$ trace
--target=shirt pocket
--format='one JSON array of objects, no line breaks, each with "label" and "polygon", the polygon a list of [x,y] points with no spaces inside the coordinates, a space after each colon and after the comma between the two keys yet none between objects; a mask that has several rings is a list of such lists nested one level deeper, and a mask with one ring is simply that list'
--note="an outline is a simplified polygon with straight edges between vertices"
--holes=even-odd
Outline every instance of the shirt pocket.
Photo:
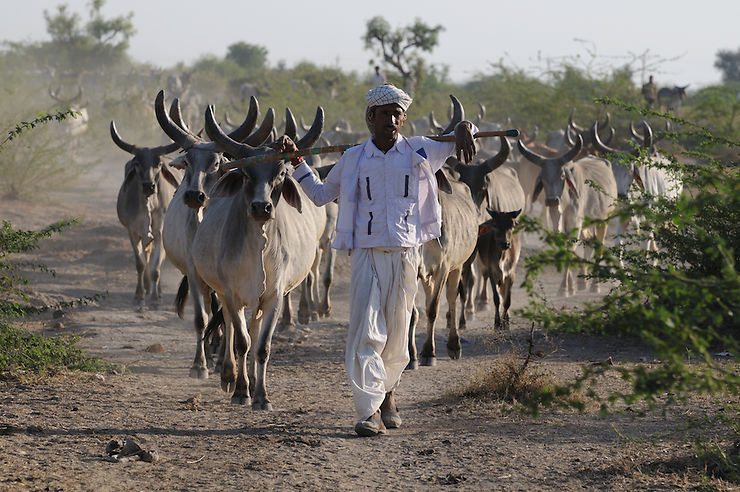
[{"label": "shirt pocket", "polygon": [[391,184],[394,196],[398,198],[403,198],[413,200],[415,201],[418,197],[418,190],[419,182],[418,171],[414,168],[406,168],[404,169],[396,169],[392,174],[392,182]]}]

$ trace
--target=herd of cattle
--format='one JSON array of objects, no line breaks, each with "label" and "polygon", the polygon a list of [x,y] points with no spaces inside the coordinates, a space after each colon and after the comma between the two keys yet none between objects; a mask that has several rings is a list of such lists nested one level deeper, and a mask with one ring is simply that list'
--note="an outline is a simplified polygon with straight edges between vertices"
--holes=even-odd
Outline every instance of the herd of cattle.
[{"label": "herd of cattle", "polygon": [[[167,112],[164,91],[159,92],[154,103],[157,121],[172,144],[146,148],[124,141],[112,120],[109,130],[115,145],[131,155],[118,196],[117,213],[128,232],[136,262],[137,278],[135,301],[141,308],[161,301],[160,269],[165,257],[184,275],[176,297],[177,314],[183,318],[186,299],[191,298],[196,347],[190,377],[207,379],[212,356],[217,358],[222,390],[232,394],[232,401],[259,409],[271,409],[265,382],[272,336],[278,324],[294,325],[289,293],[298,289],[302,295],[297,320],[304,323],[331,314],[330,291],[334,254],[329,246],[337,219],[336,203],[316,208],[291,177],[292,167],[282,161],[248,163],[246,158],[274,153],[268,144],[277,138],[274,110],[269,108],[258,127],[259,105],[253,96],[244,122],[225,131],[215,118],[213,106],[206,107],[204,125],[208,140],[190,129],[183,119],[179,100],[174,98]],[[477,303],[488,303],[488,283],[494,296],[495,328],[508,328],[512,286],[521,249],[521,237],[513,232],[520,212],[529,210],[542,192],[551,227],[564,231],[576,229],[579,237],[606,239],[607,225],[586,225],[584,217],[607,218],[615,208],[619,197],[627,197],[634,182],[651,195],[675,196],[681,192],[681,182],[659,165],[639,165],[620,156],[638,153],[639,146],[647,149],[652,162],[659,163],[666,159],[653,149],[653,133],[647,122],[641,122],[642,136],[630,125],[635,144],[620,149],[609,147],[614,130],[601,140],[610,120],[583,128],[575,124],[572,112],[566,130],[548,137],[548,144],[536,144],[533,138],[519,139],[514,147],[505,136],[493,142],[480,140],[478,162],[464,166],[452,156],[437,174],[443,223],[441,239],[423,244],[419,278],[425,291],[427,336],[421,353],[417,354],[414,332],[419,315],[415,311],[409,336],[410,368],[435,364],[434,330],[443,288],[449,305],[447,351],[453,360],[462,356],[458,332]],[[287,108],[284,131],[302,150],[320,144],[342,144],[350,137],[356,143],[368,137],[339,123],[324,132],[324,113],[320,106],[310,127],[298,123]],[[438,134],[448,133],[464,116],[463,106],[453,95],[451,122],[443,129],[430,114],[429,122],[414,122]],[[560,290],[563,296],[576,292],[571,271],[565,270]],[[499,129],[503,126],[485,122],[483,106],[475,122],[481,130]],[[331,168],[316,157],[313,168],[322,177]],[[458,294],[462,302],[459,321],[455,312]],[[619,224],[616,236],[618,242],[626,224]],[[584,275],[580,275],[578,288],[586,288]],[[173,160],[165,156],[179,151]],[[319,274],[323,256],[325,271]],[[320,298],[320,278],[324,288]]]}]

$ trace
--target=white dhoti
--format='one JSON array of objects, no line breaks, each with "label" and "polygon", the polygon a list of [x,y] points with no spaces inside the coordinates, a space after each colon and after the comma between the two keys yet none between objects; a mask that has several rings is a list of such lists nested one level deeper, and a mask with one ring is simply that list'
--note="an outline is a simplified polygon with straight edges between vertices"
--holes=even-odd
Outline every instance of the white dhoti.
[{"label": "white dhoti", "polygon": [[345,357],[346,368],[352,389],[357,421],[364,421],[377,411],[385,398],[385,393],[395,389],[409,360],[408,347],[408,331],[417,288],[417,276],[420,257],[418,248],[386,248],[356,249],[351,252],[351,279],[350,318]]}]

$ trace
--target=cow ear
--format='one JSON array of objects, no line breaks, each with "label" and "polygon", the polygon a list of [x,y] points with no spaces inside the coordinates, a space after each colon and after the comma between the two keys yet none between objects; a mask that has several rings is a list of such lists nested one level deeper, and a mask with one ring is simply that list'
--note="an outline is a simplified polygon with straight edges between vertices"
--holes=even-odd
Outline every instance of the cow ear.
[{"label": "cow ear", "polygon": [[453,192],[452,187],[445,173],[441,169],[434,173],[437,181],[438,189],[448,194],[452,194]]},{"label": "cow ear", "polygon": [[172,174],[170,170],[166,167],[162,167],[162,172],[163,176],[167,182],[168,182],[175,188],[179,187],[179,182],[177,177]]},{"label": "cow ear", "polygon": [[288,175],[283,183],[282,190],[282,195],[288,204],[289,204],[298,210],[300,214],[302,211],[302,200],[295,181]]},{"label": "cow ear", "polygon": [[543,189],[543,184],[541,176],[541,174],[539,174],[536,179],[535,185],[532,196],[532,202],[536,201],[539,194]]},{"label": "cow ear", "polygon": [[645,187],[641,177],[639,173],[639,169],[637,165],[633,165],[633,178],[635,182],[642,191],[644,191]]},{"label": "cow ear", "polygon": [[520,214],[522,210],[520,209],[516,211],[508,212],[507,215],[512,219],[516,219]]},{"label": "cow ear", "polygon": [[572,174],[569,169],[565,171],[565,181],[571,192],[575,197],[577,199],[579,198],[579,194],[575,186],[574,182],[572,178]]},{"label": "cow ear", "polygon": [[126,163],[124,172],[125,172],[123,185],[128,185],[135,175],[135,167],[133,163],[133,159],[131,160],[130,160]]},{"label": "cow ear", "polygon": [[242,186],[246,177],[244,175],[239,169],[235,169],[225,174],[217,181],[212,190],[211,195],[214,198],[222,198],[234,195]]},{"label": "cow ear", "polygon": [[493,228],[492,225],[492,221],[487,221],[479,225],[478,234],[479,236],[488,233]]},{"label": "cow ear", "polygon": [[168,166],[182,170],[184,170],[185,169],[187,164],[185,155],[181,155],[169,162]]}]

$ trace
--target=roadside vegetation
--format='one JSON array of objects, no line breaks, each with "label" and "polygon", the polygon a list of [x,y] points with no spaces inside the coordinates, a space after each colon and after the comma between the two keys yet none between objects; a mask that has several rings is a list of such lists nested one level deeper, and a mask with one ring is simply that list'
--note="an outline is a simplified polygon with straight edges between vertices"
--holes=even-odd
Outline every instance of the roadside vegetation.
[{"label": "roadside vegetation", "polygon": [[[156,93],[164,87],[169,98],[180,97],[189,127],[199,129],[206,104],[214,104],[218,118],[240,119],[249,105],[244,86],[257,96],[262,114],[271,106],[281,115],[287,105],[297,117],[311,118],[318,104],[325,109],[327,127],[342,119],[361,132],[365,127],[360,103],[370,85],[371,67],[379,63],[392,82],[415,92],[408,119],[426,118],[432,110],[443,120],[452,93],[462,101],[473,121],[480,106],[486,108],[485,121],[503,123],[544,140],[546,133],[564,128],[572,110],[581,127],[610,114],[620,142],[628,139],[629,122],[647,119],[663,138],[658,147],[671,161],[669,169],[681,176],[685,192],[675,201],[644,196],[621,206],[612,219],[639,215],[641,224],[620,248],[589,241],[596,255],[587,261],[573,253],[573,244],[582,245],[572,233],[553,233],[533,219],[522,218],[521,230],[540,234],[547,247],[526,259],[525,285],[532,301],[519,315],[535,323],[537,329],[549,333],[577,333],[637,338],[654,354],[657,364],[611,363],[585,365],[574,381],[554,381],[541,371],[531,351],[506,357],[460,392],[462,396],[518,403],[535,414],[545,406],[582,410],[586,401],[596,402],[604,414],[628,404],[643,411],[666,407],[696,394],[737,394],[740,387],[740,278],[738,274],[740,235],[740,179],[738,168],[740,137],[740,50],[718,52],[717,66],[725,73],[722,83],[692,91],[676,110],[646,109],[636,77],[649,76],[638,58],[619,67],[599,65],[597,58],[554,61],[536,72],[501,62],[484,67],[466,83],[452,84],[444,67],[433,64],[433,52],[441,26],[428,26],[418,20],[408,27],[392,28],[381,16],[370,20],[363,38],[370,53],[367,73],[347,72],[336,66],[319,66],[307,60],[288,68],[283,62],[270,66],[268,48],[240,41],[228,47],[226,56],[206,55],[188,65],[160,68],[136,62],[127,55],[128,40],[134,33],[133,15],[105,19],[100,12],[105,0],[92,0],[87,21],[62,7],[45,15],[50,42],[5,42],[0,51],[0,127],[5,135],[0,146],[0,199],[24,198],[40,188],[63,186],[107,152],[117,152],[108,135],[108,122],[113,119],[127,140],[142,145],[161,145],[163,137],[151,111]],[[80,352],[74,339],[52,340],[35,338],[3,322],[0,327],[0,376],[18,368],[41,373],[56,365],[85,370],[99,365]],[[552,305],[541,290],[536,277],[546,268],[576,268],[586,263],[591,276],[611,287],[601,301],[571,310]],[[72,224],[62,224],[34,233],[20,231],[5,222],[0,238],[2,317],[32,315],[7,255],[33,249],[37,240]],[[723,443],[698,443],[697,454],[706,464],[707,472],[738,484],[738,419],[730,419]],[[91,115],[86,133],[73,137],[64,134],[64,125],[79,115],[81,104]],[[595,389],[602,377],[617,373],[629,389],[605,394]],[[49,97],[49,93],[73,95],[80,91],[81,99],[67,105]],[[659,251],[646,251],[643,246],[651,234]],[[409,38],[419,41],[412,52],[401,50]],[[24,130],[40,125],[32,133],[16,139]],[[642,154],[636,160],[645,165],[649,156]],[[650,67],[660,74],[660,63]]]}]

